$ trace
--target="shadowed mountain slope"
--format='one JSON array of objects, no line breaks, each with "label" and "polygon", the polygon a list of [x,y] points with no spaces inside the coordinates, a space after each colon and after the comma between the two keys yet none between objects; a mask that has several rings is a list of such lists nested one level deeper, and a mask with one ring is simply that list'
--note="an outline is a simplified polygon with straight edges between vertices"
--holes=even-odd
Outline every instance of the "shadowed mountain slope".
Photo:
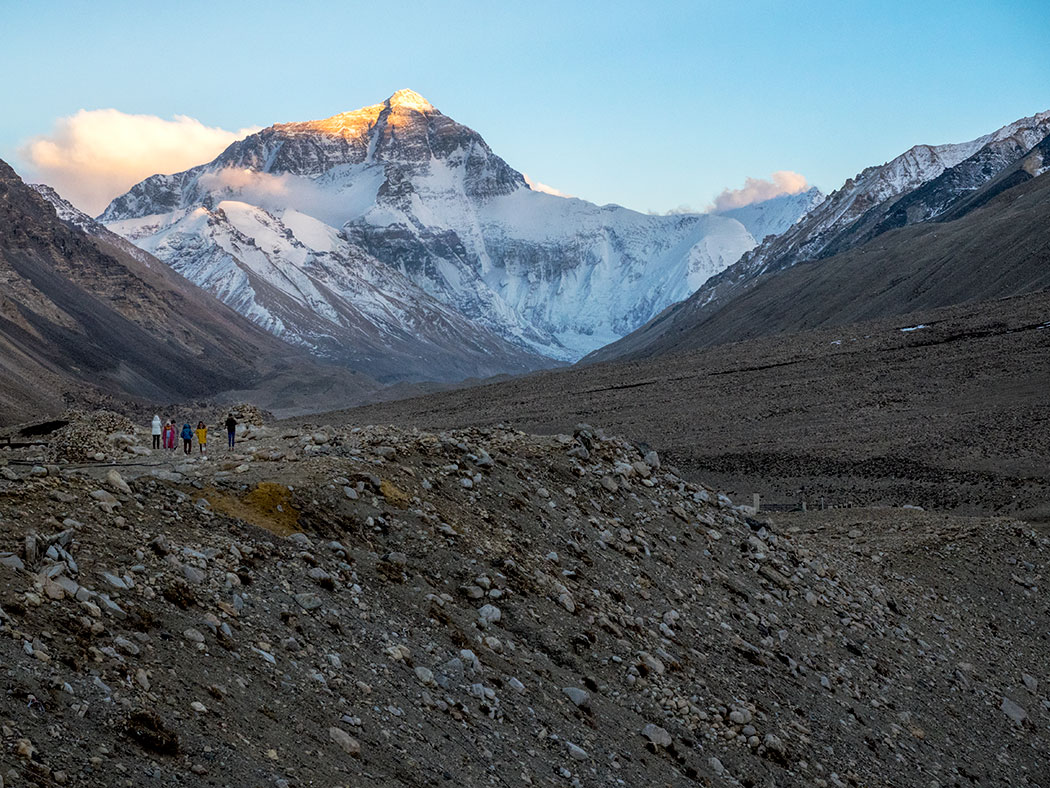
[{"label": "shadowed mountain slope", "polygon": [[581,421],[642,441],[669,457],[689,478],[707,479],[749,503],[753,491],[774,502],[794,502],[803,487],[813,505],[823,496],[829,504],[910,504],[971,512],[999,512],[1050,520],[1050,415],[1047,410],[1046,383],[1050,378],[1050,292],[955,306],[845,326],[772,336],[644,359],[578,366],[482,387],[363,407],[347,412],[356,423],[391,423],[435,429],[503,424],[534,432],[570,432]]},{"label": "shadowed mountain slope", "polygon": [[1,421],[8,423],[61,409],[84,393],[84,385],[117,395],[168,401],[207,396],[227,389],[245,388],[258,381],[262,372],[295,362],[303,354],[254,325],[147,254],[115,238],[115,243],[88,235],[72,222],[60,219],[51,203],[22,181],[7,164],[0,162],[0,308]]}]

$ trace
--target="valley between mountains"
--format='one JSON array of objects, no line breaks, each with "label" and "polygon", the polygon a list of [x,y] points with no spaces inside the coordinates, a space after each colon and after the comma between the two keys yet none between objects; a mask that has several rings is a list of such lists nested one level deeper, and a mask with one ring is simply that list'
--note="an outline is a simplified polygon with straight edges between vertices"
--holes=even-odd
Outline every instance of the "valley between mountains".
[{"label": "valley between mountains", "polygon": [[[697,786],[739,788],[880,786],[1050,788],[1050,609],[1046,597],[1050,505],[1050,111],[1018,120],[966,143],[916,146],[825,194],[812,187],[720,212],[652,215],[542,192],[468,129],[408,89],[377,104],[314,121],[277,123],[231,144],[215,159],[141,181],[94,218],[0,162],[0,788],[19,786]],[[152,448],[152,414],[210,428],[188,451]],[[234,446],[224,445],[227,414],[235,417]]]}]

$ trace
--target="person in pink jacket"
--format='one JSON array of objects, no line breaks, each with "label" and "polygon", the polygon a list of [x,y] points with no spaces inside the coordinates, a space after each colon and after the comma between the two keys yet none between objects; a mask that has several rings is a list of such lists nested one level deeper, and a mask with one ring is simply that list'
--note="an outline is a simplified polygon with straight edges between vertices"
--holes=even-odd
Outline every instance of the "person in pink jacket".
[{"label": "person in pink jacket", "polygon": [[165,423],[162,436],[163,438],[163,448],[166,449],[175,450],[177,431],[173,422],[169,420]]}]

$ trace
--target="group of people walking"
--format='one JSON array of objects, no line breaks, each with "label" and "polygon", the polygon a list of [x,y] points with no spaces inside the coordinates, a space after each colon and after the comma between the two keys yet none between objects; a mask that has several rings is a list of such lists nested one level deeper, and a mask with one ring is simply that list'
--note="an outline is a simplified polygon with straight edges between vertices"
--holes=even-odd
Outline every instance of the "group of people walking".
[{"label": "group of people walking", "polygon": [[[155,414],[151,427],[153,449],[157,450],[161,449],[175,451],[177,438],[182,440],[184,453],[188,455],[192,453],[193,441],[196,439],[200,455],[206,455],[207,449],[208,428],[203,421],[199,421],[196,428],[192,428],[189,422],[184,423],[179,431],[173,418],[162,423],[160,417]],[[228,448],[233,449],[235,445],[237,421],[231,412],[224,423],[226,428],[228,440]]]}]

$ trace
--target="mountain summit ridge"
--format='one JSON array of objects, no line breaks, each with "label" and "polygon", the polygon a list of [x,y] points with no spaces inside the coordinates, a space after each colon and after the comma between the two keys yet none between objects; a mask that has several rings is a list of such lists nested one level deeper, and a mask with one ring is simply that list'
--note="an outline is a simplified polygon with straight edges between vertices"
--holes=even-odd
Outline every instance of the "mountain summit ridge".
[{"label": "mountain summit ridge", "polygon": [[397,91],[388,98],[385,103],[392,107],[396,106],[423,111],[434,110],[433,105],[421,95],[413,90],[406,88]]},{"label": "mountain summit ridge", "polygon": [[410,89],[403,89],[397,91],[383,102],[339,113],[326,118],[308,121],[281,123],[274,124],[271,128],[294,133],[308,133],[317,132],[344,135],[360,133],[361,126],[365,124],[374,124],[384,111],[403,113],[415,112],[421,114],[438,112],[434,106],[421,95]]},{"label": "mountain summit ridge", "polygon": [[[1015,121],[967,142],[938,145],[916,145],[882,165],[867,167],[834,191],[782,234],[765,240],[740,258],[735,264],[707,281],[690,299],[714,309],[729,301],[761,276],[791,267],[800,262],[817,260],[846,251],[888,229],[934,218],[948,204],[966,192],[979,189],[1003,166],[1034,146],[1050,132],[1050,109]],[[909,198],[923,188],[936,184],[939,179],[952,182],[940,198],[909,207],[904,216],[893,216],[894,209],[906,207]],[[980,161],[988,156],[999,161]]]}]

